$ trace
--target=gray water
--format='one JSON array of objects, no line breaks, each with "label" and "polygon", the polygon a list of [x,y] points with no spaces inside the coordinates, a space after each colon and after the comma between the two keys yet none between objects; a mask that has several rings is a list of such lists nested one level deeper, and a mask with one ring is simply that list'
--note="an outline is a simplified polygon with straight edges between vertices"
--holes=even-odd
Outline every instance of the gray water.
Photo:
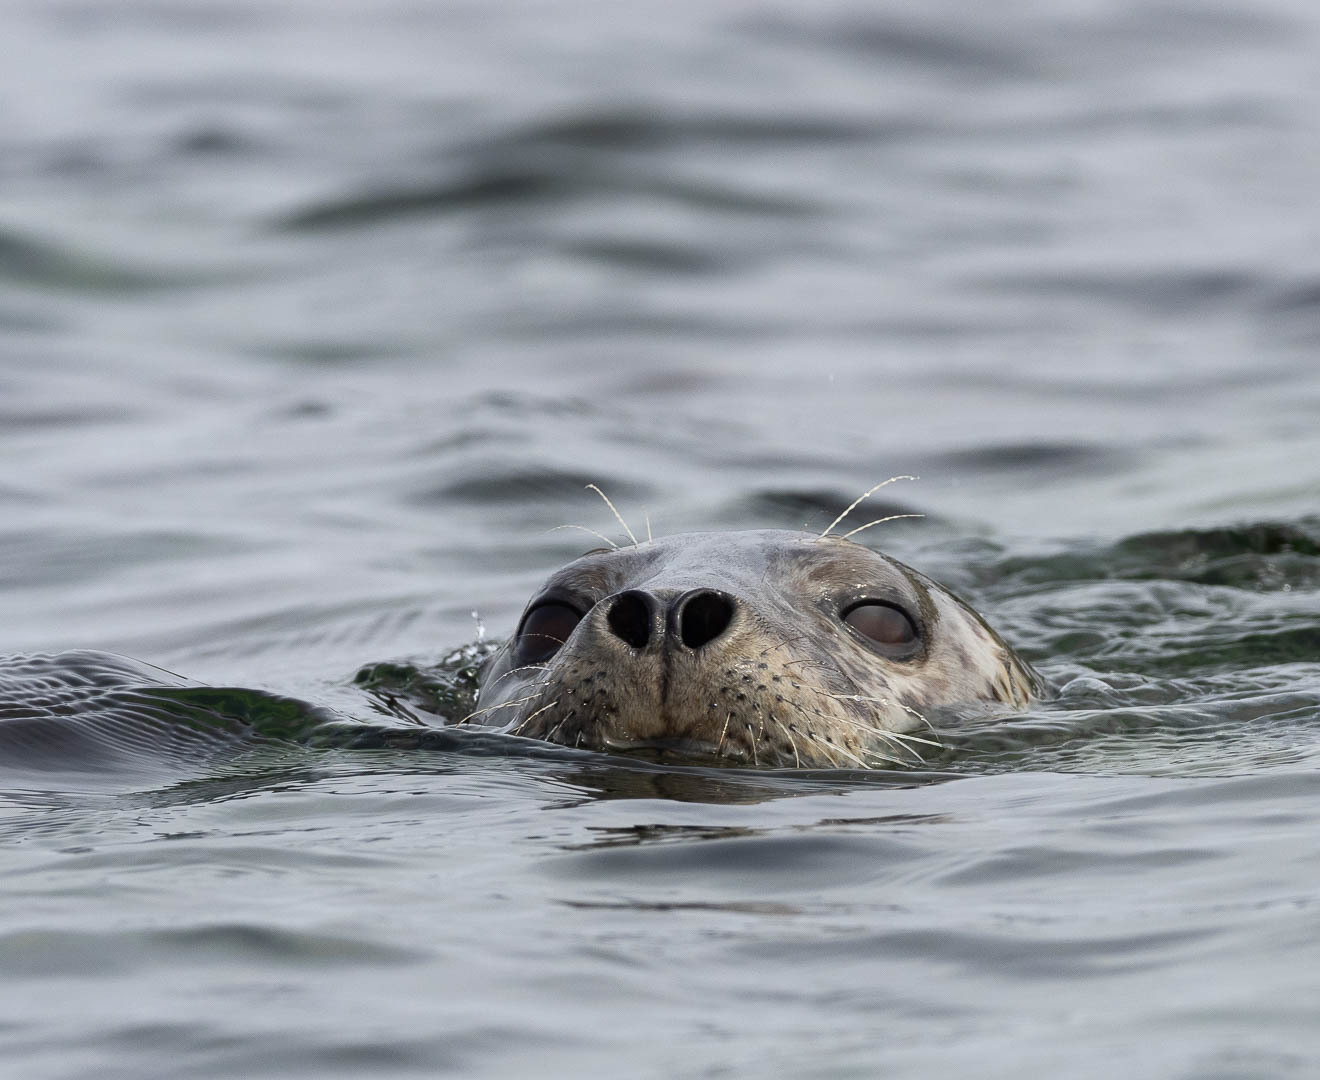
[{"label": "gray water", "polygon": [[865,536],[967,596],[1038,667],[1054,694],[1028,715],[942,734],[922,767],[865,773],[698,769],[485,742],[370,750],[282,744],[175,754],[168,739],[104,761],[75,741],[64,755],[0,761],[0,1074],[40,1078],[421,1076],[1310,1078],[1320,1072],[1320,515],[1320,11],[1308,3],[704,3],[3,1],[0,49],[0,654],[107,649],[219,687],[271,692],[365,721],[383,710],[355,673],[388,660],[443,671],[508,630],[539,580],[595,541],[560,525],[619,532],[588,482],[606,490],[636,529],[821,528],[860,491],[902,473],[863,513],[923,513]]}]

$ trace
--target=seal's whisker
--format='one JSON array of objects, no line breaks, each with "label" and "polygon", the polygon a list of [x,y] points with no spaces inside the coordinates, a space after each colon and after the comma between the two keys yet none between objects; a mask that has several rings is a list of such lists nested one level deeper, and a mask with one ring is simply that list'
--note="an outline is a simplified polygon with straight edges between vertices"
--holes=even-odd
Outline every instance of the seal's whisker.
[{"label": "seal's whisker", "polygon": [[852,511],[863,501],[875,492],[888,485],[901,480],[909,480],[916,481],[918,477],[907,475],[901,475],[892,477],[873,486],[852,502],[820,535],[817,540],[826,538],[838,524],[847,518]]},{"label": "seal's whisker", "polygon": [[904,753],[909,757],[891,756],[876,747],[867,747],[866,751],[891,764],[907,766],[924,763],[924,759],[918,751],[900,743],[896,744],[886,738],[888,733],[851,720],[841,719],[840,722],[855,728],[867,734],[878,738],[888,746],[893,748],[895,754]]},{"label": "seal's whisker", "polygon": [[[544,736],[545,741],[550,742],[555,742],[555,736],[559,733],[570,718],[571,712],[565,715],[560,719],[559,723]],[[538,711],[544,711],[544,709]]]},{"label": "seal's whisker", "polygon": [[[745,656],[734,658],[731,662],[735,664],[752,665],[765,658],[769,653],[798,640],[809,640],[809,635],[796,635],[785,639],[777,644],[768,647],[754,656]],[[835,667],[824,661],[812,658],[801,658],[793,660],[782,661],[781,667],[789,667],[795,665],[814,665],[831,672],[838,671]]]},{"label": "seal's whisker", "polygon": [[922,739],[910,740],[902,734],[874,727],[848,717],[836,717],[837,721],[879,738],[887,743],[912,754],[916,761],[923,761],[920,752],[911,746],[905,745],[911,740],[942,749],[941,744]]},{"label": "seal's whisker", "polygon": [[802,768],[800,756],[794,731],[793,725],[781,722],[780,727],[783,733],[787,735],[791,747],[793,751],[795,768]]},{"label": "seal's whisker", "polygon": [[728,727],[732,717],[732,713],[728,712],[726,717],[716,749],[716,756],[719,756],[725,741],[727,735]]},{"label": "seal's whisker", "polygon": [[549,670],[549,664],[527,664],[519,667],[512,668],[490,682],[488,686],[483,686],[481,689],[482,693],[493,687],[503,680],[517,674],[533,670]]},{"label": "seal's whisker", "polygon": [[[915,709],[891,698],[875,697],[858,694],[834,694],[816,687],[804,687],[813,692],[836,700],[874,703],[886,706],[899,708],[933,728],[925,717]],[[909,735],[901,736],[937,746],[941,744]],[[895,732],[895,736],[902,734]]]},{"label": "seal's whisker", "polygon": [[[796,641],[805,640],[809,640],[809,635],[803,634],[793,635],[783,639],[776,644],[769,646],[763,650],[757,655],[756,659],[764,659],[768,654]],[[751,658],[746,658],[750,661]]]},{"label": "seal's whisker", "polygon": [[565,639],[549,634],[534,632],[524,632],[520,637],[532,637],[541,638],[555,643],[561,646],[567,643]]},{"label": "seal's whisker", "polygon": [[532,687],[533,692],[521,698],[509,700],[474,710],[464,716],[460,723],[464,723],[473,718],[503,708],[524,704],[534,700],[539,696],[539,691],[545,687],[548,683],[539,683]]},{"label": "seal's whisker", "polygon": [[[925,738],[904,732],[866,727],[865,729],[881,735],[887,740],[893,742],[918,743],[940,749],[944,748],[943,743],[939,741]],[[896,702],[885,699],[856,698],[856,700],[867,701],[903,708],[915,715],[915,711]],[[841,721],[865,727],[855,720],[847,717],[839,717]],[[838,699],[843,700],[854,700],[850,695]],[[835,695],[823,694],[828,697],[838,697]],[[825,693],[808,687],[818,693]]]},{"label": "seal's whisker", "polygon": [[[851,717],[810,709],[798,702],[792,702],[791,706],[802,713],[815,716],[823,720],[842,723],[880,739],[887,744],[912,756],[917,763],[925,760],[911,744],[915,743],[942,749],[943,743],[911,734],[874,727]],[[861,694],[835,693],[804,682],[790,681],[789,686],[795,690],[805,690],[820,696],[843,702],[871,703],[899,709],[909,714],[934,731],[933,727],[919,711],[895,699]],[[755,656],[737,658],[734,663],[743,667],[754,663],[758,657],[795,639],[790,637]],[[847,674],[821,661],[805,659],[781,662],[784,667],[799,663],[817,665],[838,674]],[[895,765],[908,765],[910,761],[880,754],[882,760]],[[788,725],[783,725],[784,729],[797,753],[796,741]]]},{"label": "seal's whisker", "polygon": [[[552,685],[553,680],[548,676],[542,680],[532,682],[527,688],[529,692],[525,697],[501,702],[475,710],[463,718],[460,723],[477,716],[509,706],[521,705],[535,700],[543,690]],[[533,670],[549,672],[553,669],[549,662],[540,664],[530,664],[511,669],[492,681],[488,686],[493,687],[503,679],[522,671]],[[564,649],[556,654],[555,659],[581,659],[577,653]],[[483,685],[478,694],[485,693],[488,688]],[[547,635],[536,635],[548,637],[555,641],[561,640]]]},{"label": "seal's whisker", "polygon": [[790,732],[790,744],[793,750],[794,756],[794,767],[798,769],[803,768],[795,736],[794,737]]},{"label": "seal's whisker", "polygon": [[653,538],[651,524],[648,511],[644,508],[643,511],[646,527],[648,544],[653,543]]},{"label": "seal's whisker", "polygon": [[[909,760],[889,755],[874,747],[859,748],[876,761],[886,764],[905,767],[923,761],[919,754],[907,747],[900,746],[895,749],[906,751],[913,755],[913,759]],[[845,750],[838,744],[827,739],[825,744],[832,750],[840,750],[853,760],[859,760],[856,756]],[[841,719],[823,713],[819,713],[799,707],[802,712],[813,714],[823,719],[832,721]],[[855,726],[866,727],[847,720],[843,722],[851,723]],[[876,734],[886,734],[877,730]],[[867,769],[870,765],[862,764]]]},{"label": "seal's whisker", "polygon": [[944,749],[943,744],[938,741],[923,738],[906,733],[891,731],[886,731],[883,737],[891,741],[896,741],[903,744],[915,743],[939,749]]},{"label": "seal's whisker", "polygon": [[[807,737],[826,758],[831,765],[835,765],[839,762],[831,755],[835,745],[827,739],[822,741],[807,725]],[[799,712],[805,713],[810,711],[795,705]],[[825,719],[824,714],[816,714]]]},{"label": "seal's whisker", "polygon": [[[933,724],[918,710],[902,702],[886,698],[871,698],[866,695],[853,695],[853,700],[864,701],[869,700],[886,705],[897,706],[922,723],[933,733],[938,734]],[[839,672],[854,686],[858,686],[856,680],[840,668]],[[816,692],[825,693],[818,688],[808,687]]]},{"label": "seal's whisker", "polygon": [[[822,719],[847,725],[877,737],[889,744],[912,755],[918,763],[924,760],[916,749],[905,744],[906,740],[898,733],[870,726],[850,717],[830,714],[811,709],[799,703],[795,703],[794,707],[803,714],[813,715]],[[899,759],[885,758],[895,764],[907,764]]]},{"label": "seal's whisker", "polygon": [[855,762],[861,769],[869,769],[873,767],[868,764],[860,757],[854,754],[835,743],[828,743],[832,750]]},{"label": "seal's whisker", "polygon": [[876,519],[839,536],[838,539],[848,539],[874,526],[896,520],[925,518],[926,514],[918,513],[905,513],[903,514],[895,514]]},{"label": "seal's whisker", "polygon": [[820,660],[809,658],[803,658],[795,660],[783,662],[782,666],[787,667],[795,665],[809,665],[832,671],[836,670],[832,665]]},{"label": "seal's whisker", "polygon": [[592,483],[585,486],[589,490],[594,490],[604,501],[632,541],[634,547],[640,546],[635,535],[607,495],[596,484]]},{"label": "seal's whisker", "polygon": [[[537,716],[558,704],[561,699],[557,698],[531,713],[520,722],[512,734],[521,735],[531,721]],[[546,741],[551,741],[547,735]],[[562,719],[560,725],[561,727],[564,721]]]},{"label": "seal's whisker", "polygon": [[546,530],[546,532],[572,529],[586,532],[602,540],[610,546],[613,550],[618,550],[618,545],[608,537],[601,533],[583,526],[572,524],[556,526]]}]

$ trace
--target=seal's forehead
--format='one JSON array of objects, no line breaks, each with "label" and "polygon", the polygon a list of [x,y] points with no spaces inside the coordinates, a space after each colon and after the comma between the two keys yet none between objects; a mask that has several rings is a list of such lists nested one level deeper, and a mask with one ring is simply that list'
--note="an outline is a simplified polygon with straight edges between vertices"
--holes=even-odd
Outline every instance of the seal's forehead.
[{"label": "seal's forehead", "polygon": [[807,582],[836,582],[856,576],[896,575],[895,565],[881,555],[853,542],[833,537],[822,539],[813,534],[776,530],[679,534],[632,546],[590,552],[554,574],[545,586],[604,595],[657,580],[676,586],[713,586],[763,580],[768,573],[782,575],[790,568],[794,577]]}]

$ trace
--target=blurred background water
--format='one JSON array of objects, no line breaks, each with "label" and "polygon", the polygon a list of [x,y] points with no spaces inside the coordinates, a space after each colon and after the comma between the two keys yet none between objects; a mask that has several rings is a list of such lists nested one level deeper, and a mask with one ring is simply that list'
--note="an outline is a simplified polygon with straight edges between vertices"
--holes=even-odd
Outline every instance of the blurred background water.
[{"label": "blurred background water", "polygon": [[872,508],[926,514],[867,535],[973,600],[1049,679],[1058,696],[1026,717],[946,736],[926,769],[865,776],[667,769],[586,755],[269,749],[194,769],[145,747],[131,768],[68,760],[69,776],[0,762],[0,1061],[23,1078],[385,1075],[1313,1077],[1320,1066],[1319,813],[1320,360],[1320,12],[1299,0],[1207,2],[575,3],[323,0],[0,1],[0,653],[106,648],[200,679],[369,713],[353,672],[377,660],[435,664],[479,634],[505,635],[537,581],[584,546],[564,524],[614,528],[588,482],[664,534],[696,528],[822,527],[854,496],[890,474],[913,473]]}]

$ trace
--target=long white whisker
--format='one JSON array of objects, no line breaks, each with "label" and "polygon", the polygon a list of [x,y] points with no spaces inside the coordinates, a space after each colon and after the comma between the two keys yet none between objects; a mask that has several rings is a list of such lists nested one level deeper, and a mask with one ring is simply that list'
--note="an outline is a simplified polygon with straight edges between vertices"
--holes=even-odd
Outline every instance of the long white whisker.
[{"label": "long white whisker", "polygon": [[859,504],[875,492],[888,485],[901,480],[917,480],[917,477],[909,475],[902,475],[892,477],[873,486],[852,502],[827,528],[817,539],[823,539],[830,535],[834,527],[841,523]]},{"label": "long white whisker", "polygon": [[716,749],[716,756],[718,756],[723,746],[732,714],[729,712],[726,717]]},{"label": "long white whisker", "polygon": [[923,760],[919,752],[910,746],[904,745],[909,741],[914,741],[937,748],[942,748],[940,744],[921,739],[910,740],[898,733],[868,725],[852,718],[837,716],[830,717],[825,714],[818,714],[824,719],[829,719],[839,722],[876,737],[897,748],[905,750],[913,755],[919,761]]},{"label": "long white whisker", "polygon": [[926,514],[916,513],[906,513],[886,516],[867,523],[839,536],[838,539],[848,539],[874,526],[895,520],[925,518]]},{"label": "long white whisker", "polygon": [[801,769],[802,765],[796,738],[791,726],[785,725],[784,730],[788,735],[794,755],[795,768]]},{"label": "long white whisker", "polygon": [[595,491],[604,501],[621,525],[633,543],[634,547],[640,546],[636,537],[617,509],[609,498],[595,483],[586,485],[587,489]]},{"label": "long white whisker", "polygon": [[790,636],[773,645],[767,647],[758,654],[758,658],[763,658],[770,653],[779,649],[796,641],[808,639],[810,635],[802,634]]},{"label": "long white whisker", "polygon": [[556,526],[546,530],[546,532],[570,529],[578,530],[586,532],[602,540],[606,543],[613,549],[618,550],[618,545],[613,540],[603,534],[589,528],[583,526],[570,524],[566,525]]},{"label": "long white whisker", "polygon": [[[814,716],[826,721],[842,723],[879,738],[893,746],[912,755],[916,762],[920,762],[924,760],[918,751],[894,739],[895,733],[867,725],[853,719],[820,712],[798,704],[794,706],[801,714]],[[908,764],[898,759],[879,755],[894,764]],[[879,754],[880,751],[870,751]]]},{"label": "long white whisker", "polygon": [[869,770],[872,766],[867,763],[861,758],[838,745],[833,743],[826,744],[833,750],[853,761],[861,768]]},{"label": "long white whisker", "polygon": [[460,723],[464,723],[473,718],[502,708],[524,704],[535,699],[546,684],[540,684],[532,688],[534,692],[522,698],[509,700],[474,710],[461,719]]},{"label": "long white whisker", "polygon": [[[544,740],[548,742],[555,742],[555,737],[563,728],[569,718],[569,714],[565,714],[556,726],[552,729],[544,736]],[[550,706],[545,706],[548,708],[559,702],[552,702]],[[538,713],[546,710],[542,709]]]},{"label": "long white whisker", "polygon": [[[561,699],[557,698],[556,699],[536,710],[523,719],[518,725],[513,734],[521,734],[526,728],[529,723],[537,716],[558,704]],[[562,720],[559,726],[562,726]],[[549,741],[548,736],[546,741]]]},{"label": "long white whisker", "polygon": [[[856,694],[837,694],[804,684],[793,684],[795,689],[802,688],[834,700],[864,702],[899,708],[920,721],[933,731],[933,727],[924,715],[914,708],[894,699]],[[917,739],[916,736],[906,735],[902,737]],[[938,743],[929,743],[931,745],[942,746]]]},{"label": "long white whisker", "polygon": [[529,664],[512,668],[493,680],[487,685],[481,687],[479,691],[484,692],[493,687],[501,681],[512,676],[517,675],[530,670],[548,670],[549,664]]}]

